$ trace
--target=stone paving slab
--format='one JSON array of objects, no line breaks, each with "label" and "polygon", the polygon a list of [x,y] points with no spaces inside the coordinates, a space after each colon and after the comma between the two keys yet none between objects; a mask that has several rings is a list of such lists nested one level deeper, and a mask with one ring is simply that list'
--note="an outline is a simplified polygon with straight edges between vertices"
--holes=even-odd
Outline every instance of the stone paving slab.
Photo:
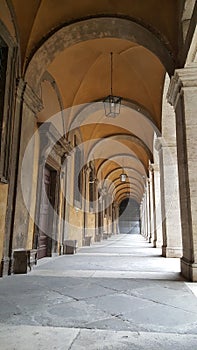
[{"label": "stone paving slab", "polygon": [[197,334],[197,298],[183,281],[178,281],[102,278],[87,278],[47,276],[38,276],[31,274],[28,275],[18,275],[0,280],[0,322],[5,324],[20,325],[29,325],[40,326],[108,329],[155,332],[182,333]]},{"label": "stone paving slab", "polygon": [[[114,271],[100,270],[67,270],[65,271],[58,271],[56,272],[56,276],[61,277],[73,277],[86,278],[84,277],[91,278],[110,278],[133,279],[140,279],[163,280],[167,280],[180,281],[180,280],[184,281],[184,280],[180,275],[180,273],[174,272],[160,272],[148,271],[144,272],[140,271],[128,271],[118,270]],[[36,270],[31,274],[38,276],[54,276],[54,270],[52,269],[38,269],[40,270]]]},{"label": "stone paving slab", "polygon": [[[90,247],[81,249],[79,255],[48,258],[41,260],[31,273],[24,275],[14,275],[0,279],[0,350],[46,350],[50,349],[65,350],[105,350],[109,349],[128,350],[136,349],[157,350],[185,350],[197,350],[197,311],[196,284],[192,283],[186,283],[179,274],[180,264],[179,259],[165,259],[156,255],[151,256],[152,248],[147,248],[147,242],[143,243],[143,237],[124,236],[121,240],[120,254],[112,254],[112,246],[117,247],[120,243],[119,237],[110,240],[110,249],[105,246],[109,254],[100,255],[99,245],[93,246],[94,253]],[[136,256],[125,256],[125,247],[128,242],[128,254],[135,250],[139,241],[140,247]],[[91,256],[87,254],[88,248]]]},{"label": "stone paving slab", "polygon": [[0,325],[0,350],[43,350],[47,349],[54,350],[126,350],[197,350],[197,335],[185,335],[162,333],[140,332],[92,330],[57,327],[20,326],[8,326]]}]

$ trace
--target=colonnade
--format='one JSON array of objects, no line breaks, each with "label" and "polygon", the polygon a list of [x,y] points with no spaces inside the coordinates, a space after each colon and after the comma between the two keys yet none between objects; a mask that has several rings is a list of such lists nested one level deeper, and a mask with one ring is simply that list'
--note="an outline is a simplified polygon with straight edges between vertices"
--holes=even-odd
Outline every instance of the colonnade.
[{"label": "colonnade", "polygon": [[197,122],[196,118],[197,108],[197,68],[195,64],[191,64],[185,68],[176,70],[174,76],[171,78],[167,93],[168,103],[166,97],[163,105],[162,126],[162,136],[155,136],[154,149],[154,163],[150,165],[148,174],[145,185],[145,190],[141,205],[141,233],[156,247],[162,247],[162,256],[169,257],[181,257],[181,274],[189,280],[197,281],[197,176],[196,178],[197,169],[196,160],[197,148],[196,136],[197,132]]}]

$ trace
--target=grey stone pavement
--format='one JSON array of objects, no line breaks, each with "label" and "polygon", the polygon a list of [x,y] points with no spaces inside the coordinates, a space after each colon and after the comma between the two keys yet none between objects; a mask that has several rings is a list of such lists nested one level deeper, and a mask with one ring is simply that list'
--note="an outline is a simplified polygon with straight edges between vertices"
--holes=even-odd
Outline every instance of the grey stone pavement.
[{"label": "grey stone pavement", "polygon": [[66,255],[58,257],[41,259],[34,269],[26,275],[14,275],[0,279],[0,350],[43,350],[47,349],[70,350],[106,350],[110,349],[125,350],[182,350],[186,349],[197,350],[197,283],[186,283],[180,276],[180,259],[168,259],[162,258],[160,249],[155,249],[140,235],[116,235],[106,241],[82,248],[74,255]]}]

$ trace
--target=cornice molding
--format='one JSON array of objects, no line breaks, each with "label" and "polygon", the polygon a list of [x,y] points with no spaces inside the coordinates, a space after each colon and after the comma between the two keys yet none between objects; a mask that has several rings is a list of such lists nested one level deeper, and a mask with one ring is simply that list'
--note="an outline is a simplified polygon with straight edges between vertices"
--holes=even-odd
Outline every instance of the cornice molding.
[{"label": "cornice molding", "polygon": [[197,86],[197,66],[196,64],[185,67],[186,68],[180,69],[175,70],[175,73],[171,80],[168,91],[167,96],[168,101],[175,109],[180,95],[182,94],[183,90],[188,89],[196,88]]},{"label": "cornice molding", "polygon": [[35,114],[36,114],[42,110],[43,109],[43,105],[41,100],[38,96],[26,82],[21,78],[17,80],[17,90],[16,95],[19,102],[23,101],[30,110]]}]

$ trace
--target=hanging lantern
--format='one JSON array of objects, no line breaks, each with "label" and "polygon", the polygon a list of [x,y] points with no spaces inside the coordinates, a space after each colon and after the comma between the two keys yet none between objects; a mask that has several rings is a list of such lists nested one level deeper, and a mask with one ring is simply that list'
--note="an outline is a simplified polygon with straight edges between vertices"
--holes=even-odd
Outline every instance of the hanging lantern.
[{"label": "hanging lantern", "polygon": [[111,82],[110,91],[110,95],[109,95],[103,100],[104,106],[105,114],[107,117],[111,117],[113,118],[120,114],[121,99],[122,98],[118,96],[114,96],[112,92],[112,83],[113,73],[112,54],[114,53],[111,53]]},{"label": "hanging lantern", "polygon": [[126,182],[127,176],[125,173],[121,173],[123,174],[120,174],[120,181],[122,182]]},{"label": "hanging lantern", "polygon": [[113,118],[117,116],[120,112],[121,98],[116,96],[110,95],[106,97],[103,102],[104,104],[105,114],[107,117],[111,117]]}]

